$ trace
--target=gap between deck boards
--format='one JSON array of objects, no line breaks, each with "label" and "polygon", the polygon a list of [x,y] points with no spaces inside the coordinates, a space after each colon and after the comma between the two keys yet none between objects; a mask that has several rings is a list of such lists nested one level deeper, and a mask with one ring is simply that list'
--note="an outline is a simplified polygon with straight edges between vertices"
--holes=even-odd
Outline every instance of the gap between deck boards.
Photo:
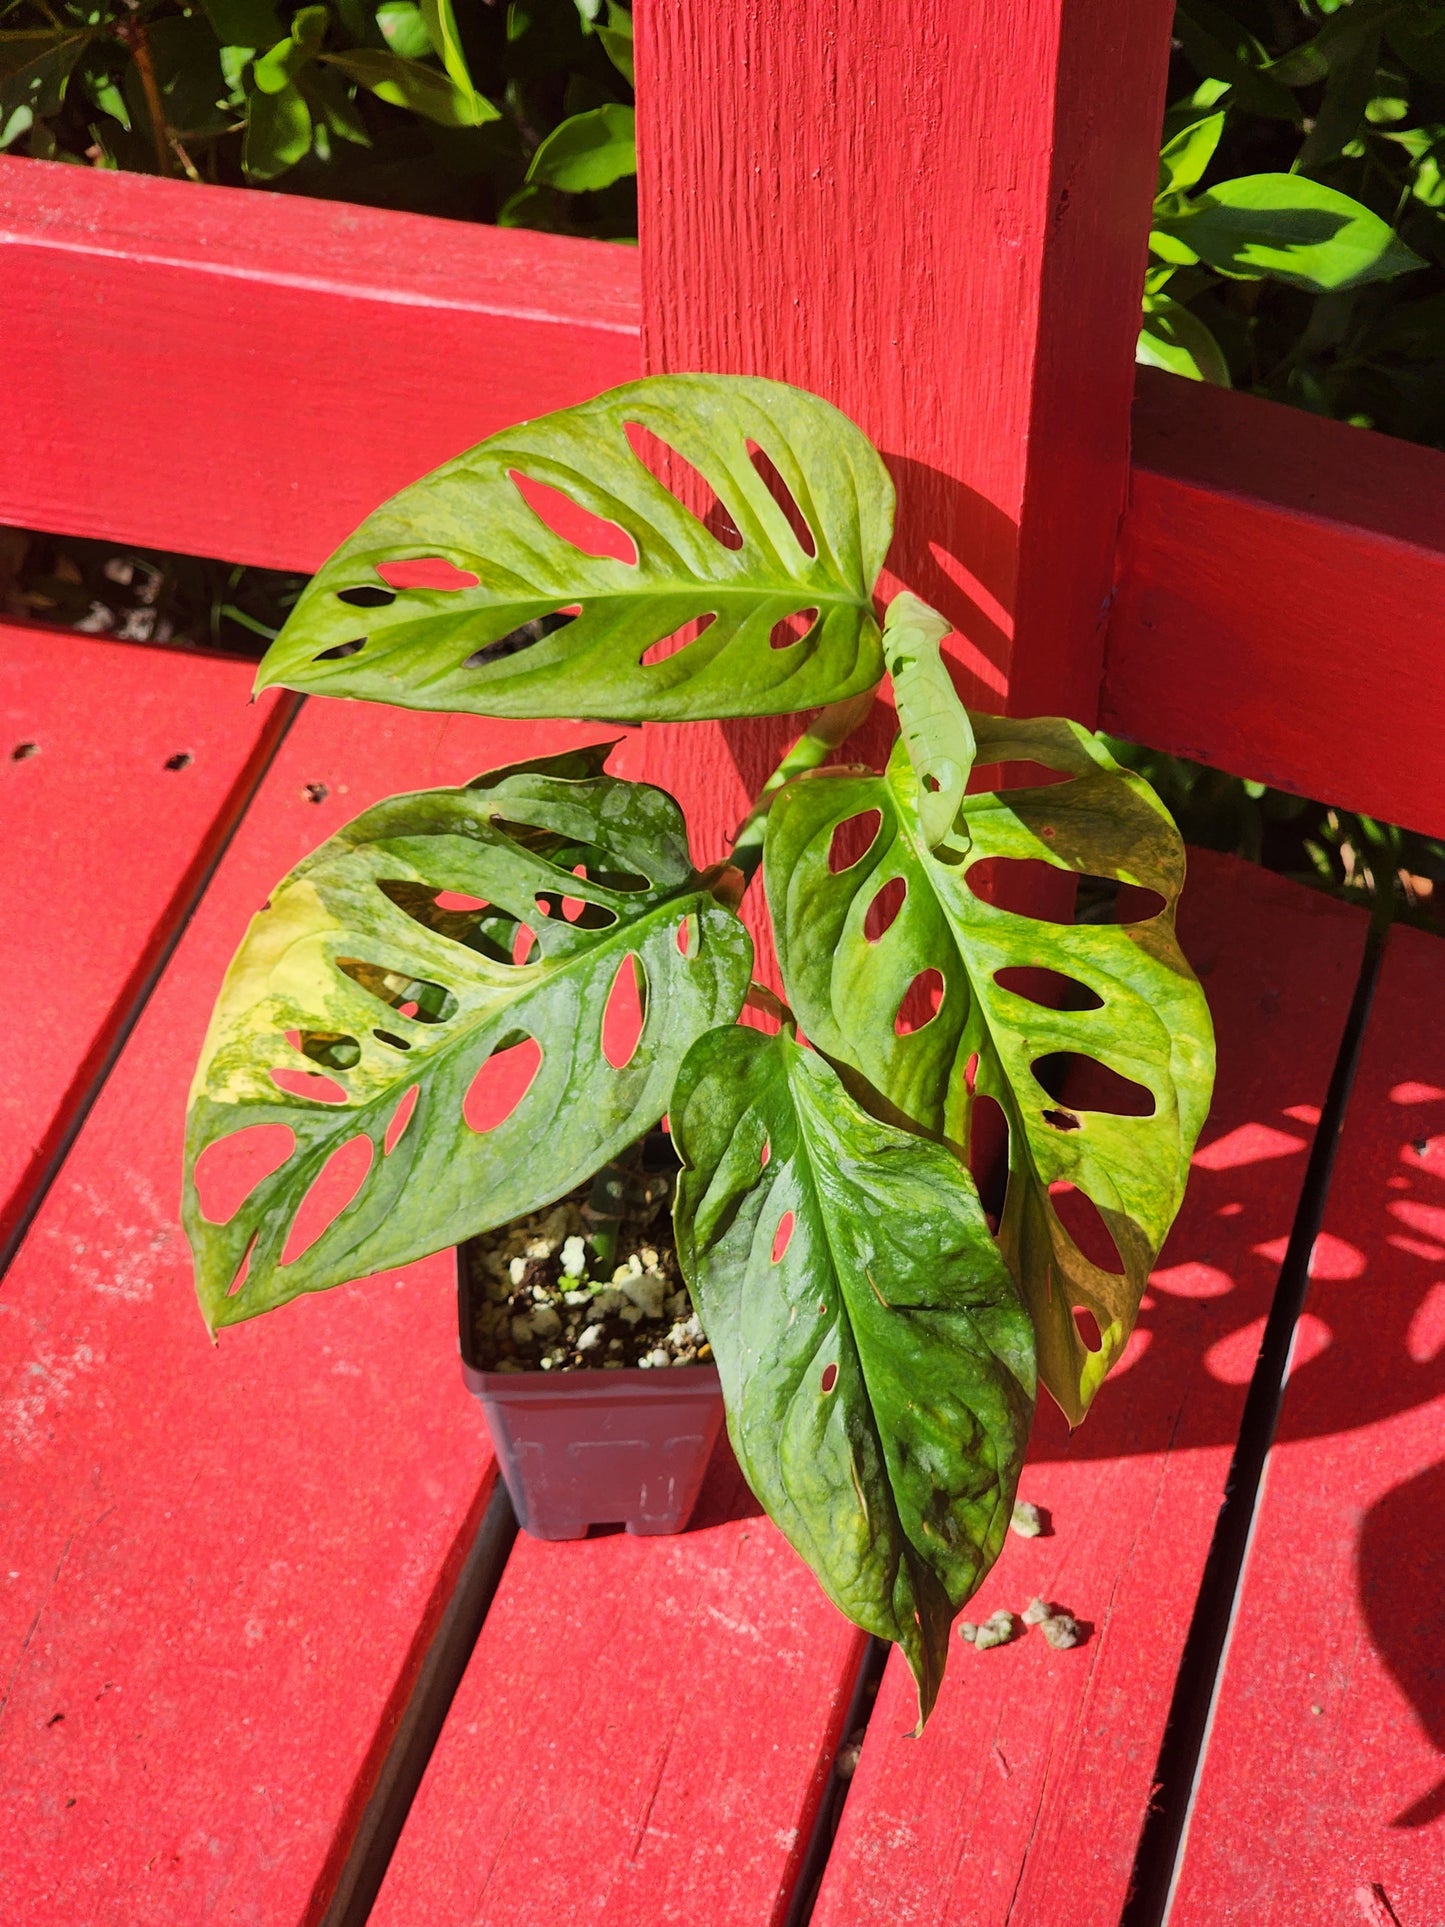
[{"label": "gap between deck boards", "polygon": [[1333,1171],[1389,934],[1371,927],[1345,1024],[1246,1400],[1223,1499],[1197,1595],[1154,1776],[1154,1789],[1136,1854],[1134,1875],[1119,1927],[1162,1927],[1168,1918],[1236,1610],[1267,1462],[1284,1398],[1294,1335],[1307,1298],[1313,1249],[1323,1223]]}]

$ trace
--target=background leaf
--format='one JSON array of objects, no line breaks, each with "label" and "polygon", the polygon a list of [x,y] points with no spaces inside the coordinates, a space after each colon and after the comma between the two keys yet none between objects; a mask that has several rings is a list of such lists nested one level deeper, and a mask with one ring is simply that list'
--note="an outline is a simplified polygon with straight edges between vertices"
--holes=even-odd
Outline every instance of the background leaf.
[{"label": "background leaf", "polygon": [[[184,1211],[202,1307],[212,1328],[248,1318],[296,1296],[421,1257],[565,1194],[658,1121],[687,1047],[702,1032],[737,1015],[749,976],[752,946],[740,921],[716,901],[690,863],[679,809],[663,792],[603,775],[604,749],[498,770],[465,788],[397,796],[364,813],[291,873],[254,921],[226,977],[197,1072],[188,1127]],[[202,1214],[196,1163],[209,1148],[253,1125],[285,1126],[295,1138],[290,1154],[223,1223]],[[299,1209],[332,1157],[361,1153],[367,1173],[354,1200],[303,1253],[285,1256]],[[494,1055],[532,1039],[541,1063],[510,1115],[468,1122],[474,1080]],[[604,1009],[628,957],[642,973],[644,1020],[631,1057],[618,1068],[603,1051]]]},{"label": "background leaf", "polygon": [[91,30],[59,30],[44,33],[0,32],[0,150],[30,131],[36,121],[57,111],[64,98],[71,72],[93,38]]},{"label": "background leaf", "polygon": [[1227,362],[1216,340],[1202,321],[1179,302],[1164,294],[1154,294],[1145,297],[1141,333],[1136,352],[1136,361],[1191,379],[1200,380],[1226,387],[1231,385]]},{"label": "background leaf", "polygon": [[573,116],[559,125],[538,146],[528,170],[528,181],[570,192],[601,189],[636,171],[635,120],[634,109],[612,103]]},{"label": "background leaf", "polygon": [[[414,484],[368,518],[316,575],[262,666],[259,683],[438,709],[506,716],[668,720],[782,713],[825,704],[871,688],[883,671],[871,591],[891,536],[893,489],[880,458],[854,426],[823,400],[781,384],[749,378],[693,375],[651,378],[500,434]],[[630,424],[682,458],[723,505],[707,525],[633,452]],[[385,573],[404,559],[437,561],[457,587],[392,588]],[[806,544],[751,458],[754,447],[765,453],[808,531]]]},{"label": "background leaf", "polygon": [[1192,199],[1183,213],[1167,218],[1156,217],[1156,229],[1179,238],[1200,258],[1221,271],[1246,277],[1267,276],[1309,291],[1337,290],[1389,278],[1424,264],[1398,237],[1383,219],[1348,196],[1301,175],[1259,174],[1221,182]]},{"label": "background leaf", "polygon": [[497,118],[497,110],[483,96],[457,87],[450,77],[430,67],[387,50],[362,48],[352,52],[321,55],[322,60],[384,101],[407,108],[444,127],[472,127]]},{"label": "background leaf", "polygon": [[[1063,783],[967,796],[955,838],[968,848],[963,861],[935,857],[921,828],[919,785],[900,744],[885,775],[824,772],[791,785],[772,806],[764,865],[784,982],[803,1029],[872,1112],[968,1152],[980,1095],[998,1102],[1009,1127],[1009,1182],[999,1238],[1036,1323],[1041,1377],[1072,1423],[1078,1421],[1129,1336],[1151,1266],[1182,1198],[1190,1154],[1208,1107],[1214,1058],[1207,1006],[1174,938],[1173,907],[1184,877],[1183,845],[1149,787],[1122,772],[1095,737],[1066,720],[1013,721],[973,714],[980,763],[1038,764],[1067,776]],[[1000,858],[1145,887],[1163,906],[1138,922],[1069,924],[1017,913],[975,891],[1008,892]],[[1148,1116],[1061,1102],[1042,1081],[1064,1053],[1084,1072],[1123,1079]],[[1096,1207],[1113,1248],[1096,1264],[1066,1226],[1052,1191],[1073,1186]],[[1013,973],[1039,966],[1058,972],[1064,1008],[1050,1007],[1050,992]],[[932,974],[942,995],[936,1009],[905,1018]],[[1075,1305],[1097,1321],[1100,1349],[1088,1348],[1072,1316]],[[867,847],[854,856],[848,826]]]},{"label": "background leaf", "polygon": [[921,1727],[943,1678],[950,1621],[995,1560],[1006,1530],[1032,1413],[1035,1374],[1031,1329],[967,1175],[945,1149],[876,1121],[856,1105],[822,1059],[790,1039],[734,1027],[702,1037],[684,1063],[669,1117],[683,1165],[675,1208],[679,1255],[719,1365],[733,1447],[755,1494],[836,1603],[862,1627],[901,1646],[918,1682]]},{"label": "background leaf", "polygon": [[310,149],[312,138],[312,120],[306,100],[295,85],[286,85],[279,92],[251,94],[245,145],[245,164],[248,174],[257,180],[274,179],[301,160]]}]

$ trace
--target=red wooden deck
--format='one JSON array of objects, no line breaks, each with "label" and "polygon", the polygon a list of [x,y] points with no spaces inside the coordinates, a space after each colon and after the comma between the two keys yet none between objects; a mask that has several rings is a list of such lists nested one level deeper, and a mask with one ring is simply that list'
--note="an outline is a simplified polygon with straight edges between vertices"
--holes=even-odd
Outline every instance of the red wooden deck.
[{"label": "red wooden deck", "polygon": [[[1086,1623],[1080,1648],[960,1649],[926,1737],[909,1740],[906,1682],[826,1604],[718,1453],[691,1532],[674,1539],[511,1544],[480,1421],[458,1380],[450,1263],[438,1259],[205,1341],[176,1217],[183,1096],[216,983],[246,920],[282,870],[370,799],[592,733],[246,699],[235,663],[0,627],[0,973],[12,1018],[0,1099],[0,1661],[0,1919],[23,1926],[462,1927],[462,1923],[962,1927],[1440,1927],[1445,1918],[1445,1707],[1440,1696],[1440,1437],[1445,1332],[1445,1062],[1434,1039],[1445,948],[1411,932],[1391,937],[1374,997],[1360,914],[1222,858],[1196,859],[1184,928],[1219,1024],[1221,1081],[1184,1213],[1157,1272],[1131,1358],[1076,1438],[1042,1417],[1023,1489],[1052,1515],[1049,1537],[1010,1542],[977,1610],[1045,1595]],[[0,157],[0,281],[6,290],[0,521],[306,570],[389,490],[493,429],[654,368],[743,369],[800,380],[839,401],[880,441],[900,487],[896,577],[947,611],[960,685],[987,704],[1068,711],[1159,746],[1442,834],[1445,796],[1433,725],[1445,687],[1445,456],[1131,369],[1171,8],[1167,1],[903,0],[873,24],[843,0],[638,0],[641,251]],[[714,856],[786,724],[640,731],[618,757],[674,786],[696,813],[699,855]]]}]

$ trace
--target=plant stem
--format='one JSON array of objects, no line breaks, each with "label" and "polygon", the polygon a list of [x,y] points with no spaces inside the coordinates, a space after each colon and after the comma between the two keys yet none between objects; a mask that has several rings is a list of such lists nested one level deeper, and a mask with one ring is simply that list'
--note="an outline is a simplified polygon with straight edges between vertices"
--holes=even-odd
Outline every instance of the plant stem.
[{"label": "plant stem", "polygon": [[871,689],[859,695],[825,707],[790,748],[760,790],[752,808],[737,831],[729,861],[750,880],[761,861],[767,817],[776,794],[792,779],[821,766],[832,752],[859,728],[872,708],[876,691]]},{"label": "plant stem", "polygon": [[163,101],[156,74],[145,22],[133,8],[129,21],[122,28],[123,36],[129,44],[142,87],[150,120],[158,172],[167,178],[174,172]]}]

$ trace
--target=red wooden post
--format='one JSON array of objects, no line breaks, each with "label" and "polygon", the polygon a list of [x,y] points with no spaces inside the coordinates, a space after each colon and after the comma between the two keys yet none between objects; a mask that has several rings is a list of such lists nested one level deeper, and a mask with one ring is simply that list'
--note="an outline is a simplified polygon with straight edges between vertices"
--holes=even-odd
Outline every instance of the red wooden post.
[{"label": "red wooden post", "polygon": [[[955,620],[964,694],[984,706],[1096,716],[1115,539],[1125,496],[1133,352],[1172,10],[1171,1],[906,0],[866,17],[842,0],[647,0],[637,8],[644,360],[649,370],[704,369],[778,376],[823,393],[856,419],[888,457],[900,494],[895,576]],[[724,758],[698,759],[697,740],[658,742],[653,763],[721,828],[767,760],[778,730],[730,723],[723,732],[743,782]]]}]

